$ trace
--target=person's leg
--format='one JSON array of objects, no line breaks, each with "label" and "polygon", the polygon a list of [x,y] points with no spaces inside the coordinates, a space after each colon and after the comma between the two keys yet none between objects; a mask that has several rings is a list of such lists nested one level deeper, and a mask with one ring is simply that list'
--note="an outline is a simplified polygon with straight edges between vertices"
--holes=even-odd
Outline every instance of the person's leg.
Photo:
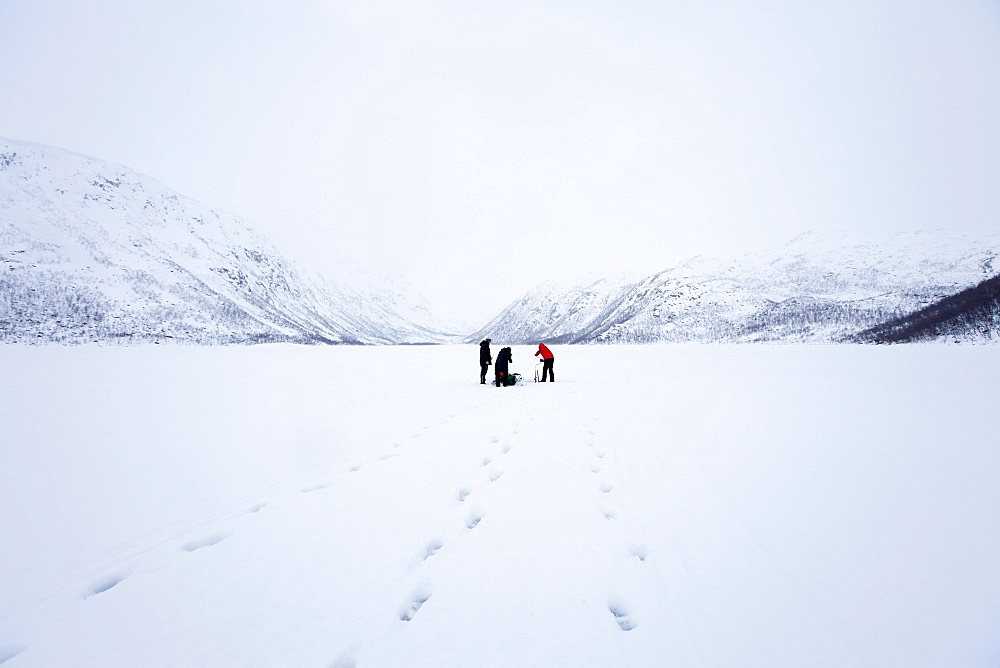
[{"label": "person's leg", "polygon": [[554,358],[551,358],[545,361],[545,368],[547,371],[549,376],[549,380],[554,383]]}]

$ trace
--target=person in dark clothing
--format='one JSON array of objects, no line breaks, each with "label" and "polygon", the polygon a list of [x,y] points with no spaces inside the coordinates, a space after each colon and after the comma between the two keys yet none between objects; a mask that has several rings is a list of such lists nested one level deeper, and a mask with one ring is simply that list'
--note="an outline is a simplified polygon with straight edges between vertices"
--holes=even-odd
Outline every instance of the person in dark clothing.
[{"label": "person in dark clothing", "polygon": [[554,355],[544,343],[540,343],[538,351],[535,354],[535,356],[541,355],[543,360],[543,364],[541,382],[546,382],[546,375],[554,383]]},{"label": "person in dark clothing", "polygon": [[488,368],[492,363],[492,357],[490,349],[491,338],[485,338],[480,344],[480,356],[481,378],[481,384],[485,384],[485,380]]},{"label": "person in dark clothing", "polygon": [[498,355],[495,366],[496,380],[496,386],[499,387],[503,385],[503,380],[507,375],[509,370],[508,366],[512,359],[511,347],[503,347]]}]

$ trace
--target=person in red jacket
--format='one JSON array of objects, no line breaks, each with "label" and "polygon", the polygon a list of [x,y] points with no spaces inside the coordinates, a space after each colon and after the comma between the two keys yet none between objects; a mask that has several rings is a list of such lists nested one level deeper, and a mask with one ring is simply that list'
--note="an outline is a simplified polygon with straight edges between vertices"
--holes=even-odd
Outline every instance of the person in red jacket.
[{"label": "person in red jacket", "polygon": [[542,377],[540,382],[546,382],[547,373],[551,382],[554,382],[554,372],[553,368],[554,364],[554,355],[544,343],[540,343],[538,350],[535,354],[535,356],[541,355],[543,360]]}]

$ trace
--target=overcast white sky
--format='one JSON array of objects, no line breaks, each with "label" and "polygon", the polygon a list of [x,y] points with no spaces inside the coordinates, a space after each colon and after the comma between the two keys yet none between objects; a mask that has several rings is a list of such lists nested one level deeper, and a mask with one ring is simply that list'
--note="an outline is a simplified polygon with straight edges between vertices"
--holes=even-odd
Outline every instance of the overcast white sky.
[{"label": "overcast white sky", "polygon": [[291,256],[315,268],[346,262],[402,273],[427,295],[484,320],[536,283],[598,269],[662,269],[691,254],[726,255],[781,245],[802,231],[907,231],[939,227],[978,234],[1000,228],[1000,0],[757,0],[483,2],[399,0],[178,0],[150,3],[127,0],[0,0],[0,136],[51,144],[127,165],[193,198],[247,217]]}]

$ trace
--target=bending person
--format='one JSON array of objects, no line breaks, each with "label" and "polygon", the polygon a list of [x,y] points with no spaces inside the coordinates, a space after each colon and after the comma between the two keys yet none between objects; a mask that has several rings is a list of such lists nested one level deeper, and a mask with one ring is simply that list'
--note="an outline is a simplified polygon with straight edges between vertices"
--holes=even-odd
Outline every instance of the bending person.
[{"label": "bending person", "polygon": [[505,379],[509,371],[509,364],[512,360],[512,352],[510,347],[505,347],[500,350],[495,363],[496,386],[499,387],[505,384]]}]

